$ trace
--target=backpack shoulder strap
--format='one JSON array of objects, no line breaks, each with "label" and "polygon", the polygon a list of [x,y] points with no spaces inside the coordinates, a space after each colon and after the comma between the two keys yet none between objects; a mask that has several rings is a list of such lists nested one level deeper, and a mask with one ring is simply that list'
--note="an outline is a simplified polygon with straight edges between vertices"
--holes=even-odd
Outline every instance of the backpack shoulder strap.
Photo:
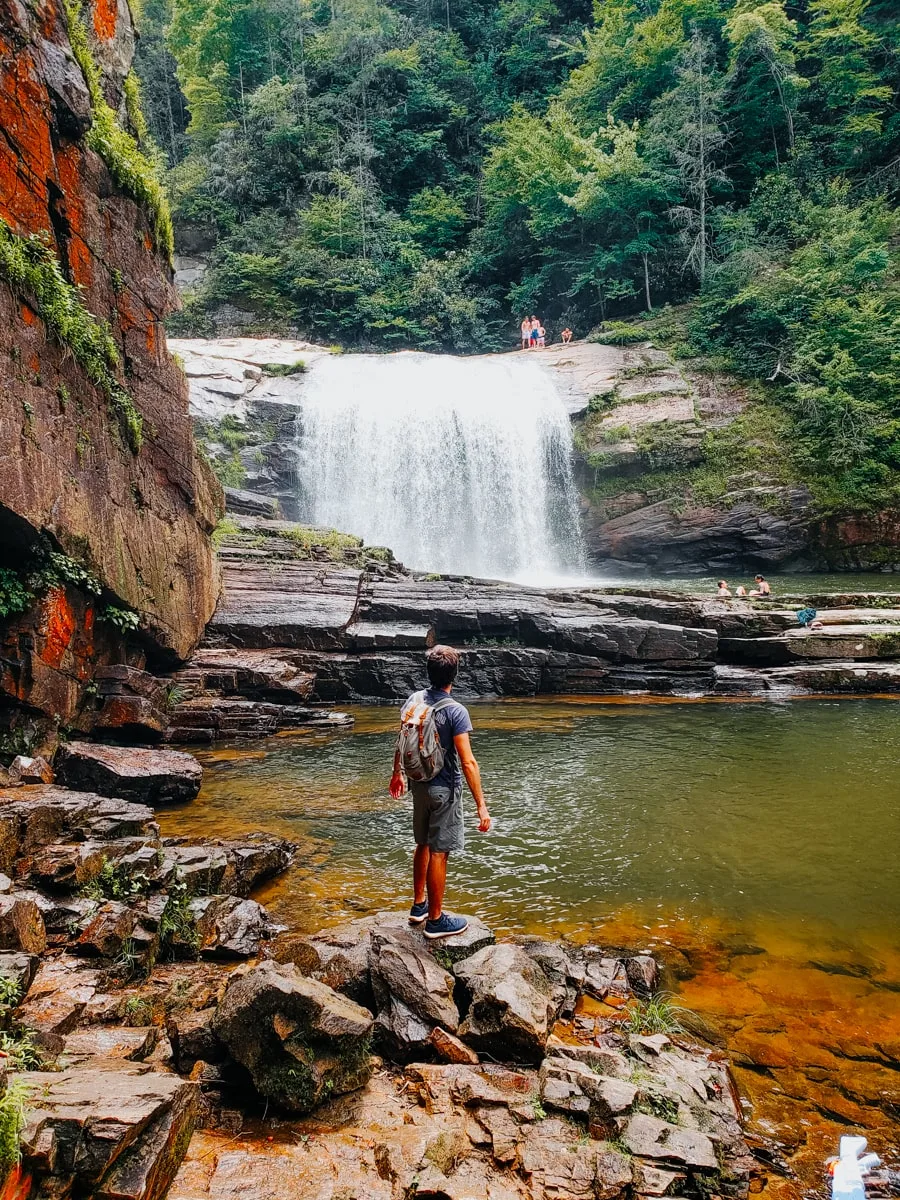
[{"label": "backpack shoulder strap", "polygon": [[432,712],[436,712],[448,707],[455,702],[449,696],[446,699],[439,701],[432,706]]}]

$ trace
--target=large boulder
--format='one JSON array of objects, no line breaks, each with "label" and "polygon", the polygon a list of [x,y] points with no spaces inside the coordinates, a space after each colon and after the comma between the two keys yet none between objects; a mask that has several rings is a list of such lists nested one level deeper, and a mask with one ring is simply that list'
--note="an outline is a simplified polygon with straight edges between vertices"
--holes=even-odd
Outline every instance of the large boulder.
[{"label": "large boulder", "polygon": [[323,1099],[363,1087],[373,1072],[370,1051],[373,1019],[369,1012],[321,982],[302,976],[295,966],[265,961],[245,974],[232,979],[214,1018],[213,1030],[235,1060],[247,1069],[259,1093],[287,1112],[308,1113]]},{"label": "large boulder", "polygon": [[453,998],[455,978],[436,961],[418,931],[406,930],[393,933],[372,932],[369,953],[371,980],[377,1008],[377,1031],[392,1056],[407,1060],[431,1049],[430,1036],[433,1028],[439,1025],[454,1033],[459,1025],[459,1013]]},{"label": "large boulder", "polygon": [[171,1074],[158,1074],[138,1063],[107,1058],[54,1073],[28,1072],[18,1076],[29,1090],[26,1119],[20,1138],[23,1176],[32,1178],[32,1195],[50,1196],[77,1195],[134,1200],[160,1200],[166,1194],[182,1160],[192,1133],[197,1103],[197,1086]]},{"label": "large boulder", "polygon": [[517,1061],[536,1062],[542,1058],[550,1031],[557,1014],[560,1001],[541,966],[522,947],[509,943],[500,943],[485,948],[453,966],[454,973],[470,997],[469,1010],[459,1029],[460,1037],[475,1048],[500,1059],[507,1058]]},{"label": "large boulder", "polygon": [[287,869],[294,857],[297,846],[286,840],[260,833],[248,835],[240,840],[214,839],[201,843],[179,838],[163,839],[159,877],[163,884],[177,878],[192,895],[210,895],[219,892],[246,897],[261,882]]},{"label": "large boulder", "polygon": [[24,898],[14,893],[0,896],[0,950],[9,951],[22,951],[28,954],[42,954],[46,946],[46,931],[44,921],[39,908],[32,898]]},{"label": "large boulder", "polygon": [[188,754],[170,749],[152,749],[74,742],[60,748],[56,761],[57,776],[61,782],[74,789],[95,792],[153,806],[166,803],[191,801],[197,796],[202,780],[202,768],[197,760]]}]

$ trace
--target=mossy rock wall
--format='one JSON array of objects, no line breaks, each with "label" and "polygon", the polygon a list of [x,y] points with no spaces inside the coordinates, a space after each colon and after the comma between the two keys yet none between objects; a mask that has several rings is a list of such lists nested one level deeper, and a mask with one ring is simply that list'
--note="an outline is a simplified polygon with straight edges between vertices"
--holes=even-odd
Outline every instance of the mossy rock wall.
[{"label": "mossy rock wall", "polygon": [[[144,640],[163,657],[184,658],[198,641],[217,601],[218,581],[210,535],[220,512],[220,488],[194,450],[184,375],[167,351],[161,321],[176,304],[158,206],[148,203],[152,183],[137,178],[143,167],[125,97],[135,38],[127,5],[94,0],[78,16],[121,137],[113,151],[102,151],[89,83],[71,48],[71,19],[59,0],[35,9],[0,0],[0,116],[5,136],[0,142],[0,217],[11,235],[36,252],[41,238],[48,260],[59,264],[60,289],[77,311],[72,335],[61,336],[46,298],[0,272],[0,555],[9,563],[32,538],[45,532],[63,551],[89,566],[107,591],[139,616]],[[91,322],[108,328],[114,351],[106,378],[75,339]],[[136,414],[131,433],[111,402],[112,376]],[[122,145],[133,151],[129,177],[114,160]]]}]

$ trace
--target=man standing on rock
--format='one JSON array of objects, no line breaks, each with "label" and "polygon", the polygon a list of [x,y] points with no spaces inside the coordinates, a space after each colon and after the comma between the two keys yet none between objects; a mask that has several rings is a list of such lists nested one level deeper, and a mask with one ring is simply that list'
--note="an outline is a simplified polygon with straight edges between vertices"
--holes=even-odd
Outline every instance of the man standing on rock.
[{"label": "man standing on rock", "polygon": [[[464,830],[462,804],[462,781],[463,773],[475,800],[481,833],[490,831],[492,821],[483,795],[479,768],[471,749],[469,735],[473,728],[467,708],[449,697],[459,668],[459,653],[451,647],[438,644],[427,653],[426,666],[431,687],[411,695],[401,710],[402,729],[395,756],[389,794],[396,800],[403,796],[408,785],[401,754],[404,731],[413,737],[413,755],[426,778],[410,781],[413,798],[413,825],[416,847],[414,855],[414,901],[408,918],[411,924],[425,923],[425,938],[438,939],[462,933],[468,926],[467,918],[444,913],[442,907],[445,888],[448,854],[464,849]],[[428,734],[436,731],[437,741],[432,755]],[[440,764],[434,775],[426,775],[431,763]]]}]

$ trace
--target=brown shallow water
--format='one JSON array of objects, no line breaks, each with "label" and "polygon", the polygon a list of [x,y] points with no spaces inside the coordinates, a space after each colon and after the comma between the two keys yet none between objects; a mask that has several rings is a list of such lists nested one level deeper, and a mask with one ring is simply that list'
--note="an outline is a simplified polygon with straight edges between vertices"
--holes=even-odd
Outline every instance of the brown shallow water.
[{"label": "brown shallow water", "polygon": [[[900,787],[900,704],[895,700],[818,700],[782,704],[657,704],[557,699],[473,705],[474,741],[498,828],[482,838],[469,820],[469,850],[453,864],[449,907],[478,913],[498,930],[538,932],[654,950],[668,966],[669,986],[732,1056],[751,1128],[782,1142],[798,1179],[771,1178],[768,1189],[793,1197],[820,1186],[822,1162],[847,1130],[865,1131],[875,1149],[894,1162],[900,1129]],[[356,710],[356,729],[345,734],[297,733],[256,745],[198,752],[206,769],[203,791],[193,806],[160,814],[163,833],[232,835],[260,828],[292,838],[302,845],[297,866],[257,897],[287,924],[310,930],[374,909],[408,904],[409,808],[386,795],[395,712],[387,707]]]}]

